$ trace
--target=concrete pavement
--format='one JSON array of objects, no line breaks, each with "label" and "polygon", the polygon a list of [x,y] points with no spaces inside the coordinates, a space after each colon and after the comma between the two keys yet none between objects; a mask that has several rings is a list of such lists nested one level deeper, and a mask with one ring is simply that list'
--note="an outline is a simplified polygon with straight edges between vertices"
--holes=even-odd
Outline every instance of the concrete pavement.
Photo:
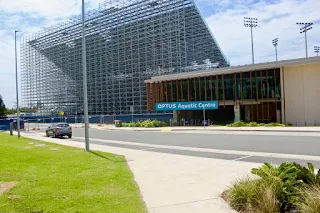
[{"label": "concrete pavement", "polygon": [[[196,212],[207,213],[217,212],[222,213],[235,213],[221,197],[221,193],[226,190],[232,181],[239,177],[245,176],[249,174],[252,167],[256,167],[260,164],[235,161],[222,160],[210,158],[204,158],[151,152],[147,150],[136,150],[95,144],[91,144],[91,150],[96,150],[118,154],[126,156],[129,165],[141,190],[142,195],[150,213],[192,213]],[[47,138],[43,134],[35,133],[22,133],[23,136],[33,139],[41,140],[54,143],[82,148],[84,147],[84,142],[80,143],[76,141]]]}]

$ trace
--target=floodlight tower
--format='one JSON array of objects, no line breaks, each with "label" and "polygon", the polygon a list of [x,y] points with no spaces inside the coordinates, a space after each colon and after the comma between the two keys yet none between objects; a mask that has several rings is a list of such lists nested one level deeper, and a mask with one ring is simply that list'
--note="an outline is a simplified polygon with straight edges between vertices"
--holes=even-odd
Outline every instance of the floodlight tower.
[{"label": "floodlight tower", "polygon": [[320,46],[314,46],[314,50],[317,55],[318,56],[319,56]]},{"label": "floodlight tower", "polygon": [[307,31],[311,30],[312,29],[311,25],[312,27],[313,23],[303,23],[300,22],[296,24],[302,26],[300,25],[304,26],[300,28],[300,32],[301,34],[304,33],[305,35],[305,43],[306,53],[306,57],[308,57],[308,50],[307,45],[308,47],[307,40]]},{"label": "floodlight tower", "polygon": [[258,19],[256,18],[248,17],[244,17],[244,26],[246,27],[250,27],[251,29],[251,35],[252,51],[252,64],[254,64],[254,52],[253,37],[253,28],[257,27],[258,25]]},{"label": "floodlight tower", "polygon": [[278,61],[278,53],[277,48],[279,39],[277,38],[276,38],[272,40],[272,43],[275,48],[276,56],[276,61]]}]

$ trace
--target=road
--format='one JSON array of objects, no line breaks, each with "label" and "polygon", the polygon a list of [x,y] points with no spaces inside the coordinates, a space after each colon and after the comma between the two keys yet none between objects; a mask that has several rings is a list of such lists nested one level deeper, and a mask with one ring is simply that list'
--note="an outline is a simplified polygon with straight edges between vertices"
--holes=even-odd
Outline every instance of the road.
[{"label": "road", "polygon": [[[228,134],[221,132],[217,133],[213,132],[209,134],[197,134],[173,132],[153,132],[141,131],[101,130],[90,128],[90,139],[91,143],[146,151],[195,156],[209,158],[217,158],[222,159],[261,163],[266,161],[274,163],[280,163],[289,160],[305,164],[309,161],[313,162],[320,169],[320,134],[317,136],[299,136],[277,135],[264,135],[238,134]],[[73,128],[73,141],[84,142],[84,128]],[[44,132],[46,125],[42,124],[40,127],[40,132]],[[311,156],[317,158],[314,160],[305,158],[305,156]],[[259,153],[273,153],[272,155],[266,154],[256,154]],[[287,154],[292,157],[286,158]]]}]

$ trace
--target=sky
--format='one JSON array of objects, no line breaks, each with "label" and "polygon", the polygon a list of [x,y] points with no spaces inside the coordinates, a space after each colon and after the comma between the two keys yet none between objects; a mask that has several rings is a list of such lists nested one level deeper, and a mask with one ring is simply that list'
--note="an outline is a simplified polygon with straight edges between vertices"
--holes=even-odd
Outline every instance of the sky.
[{"label": "sky", "polygon": [[[248,64],[252,63],[250,28],[244,27],[243,21],[244,17],[253,17],[258,18],[258,27],[253,30],[254,37],[255,63],[275,61],[275,50],[272,44],[273,38],[279,38],[278,54],[279,60],[281,60],[305,57],[305,44],[304,37],[299,31],[299,27],[295,22],[314,22],[313,29],[308,32],[308,52],[309,56],[314,56],[314,46],[320,46],[320,0],[195,0],[207,24],[223,52],[232,66]],[[0,0],[0,92],[7,107],[12,108],[16,102],[15,83],[15,65],[14,42],[14,30],[20,30],[24,33],[18,33],[18,47],[20,37],[34,33],[56,24],[73,16],[81,14],[81,0]],[[97,7],[102,0],[85,0],[86,5],[86,9],[92,9]],[[18,73],[20,85],[20,70]],[[20,60],[18,48],[18,62]]]}]

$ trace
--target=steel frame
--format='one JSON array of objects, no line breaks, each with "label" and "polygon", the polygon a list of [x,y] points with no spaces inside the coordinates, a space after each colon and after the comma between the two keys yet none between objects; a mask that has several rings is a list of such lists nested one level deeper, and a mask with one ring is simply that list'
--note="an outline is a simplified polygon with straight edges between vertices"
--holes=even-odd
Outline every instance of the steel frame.
[{"label": "steel frame", "polygon": [[[153,76],[210,69],[210,68],[230,66],[207,26],[193,0],[105,0],[97,9],[89,11],[85,14],[86,24],[87,66],[89,114],[98,115],[130,114],[130,106],[134,106],[135,113],[147,113],[147,98],[145,80]],[[21,43],[21,68],[22,96],[24,106],[36,109],[39,114],[56,114],[61,111],[70,114],[82,113],[82,88],[81,33],[81,16],[76,16],[69,20],[48,28],[38,33],[22,38]]]}]

